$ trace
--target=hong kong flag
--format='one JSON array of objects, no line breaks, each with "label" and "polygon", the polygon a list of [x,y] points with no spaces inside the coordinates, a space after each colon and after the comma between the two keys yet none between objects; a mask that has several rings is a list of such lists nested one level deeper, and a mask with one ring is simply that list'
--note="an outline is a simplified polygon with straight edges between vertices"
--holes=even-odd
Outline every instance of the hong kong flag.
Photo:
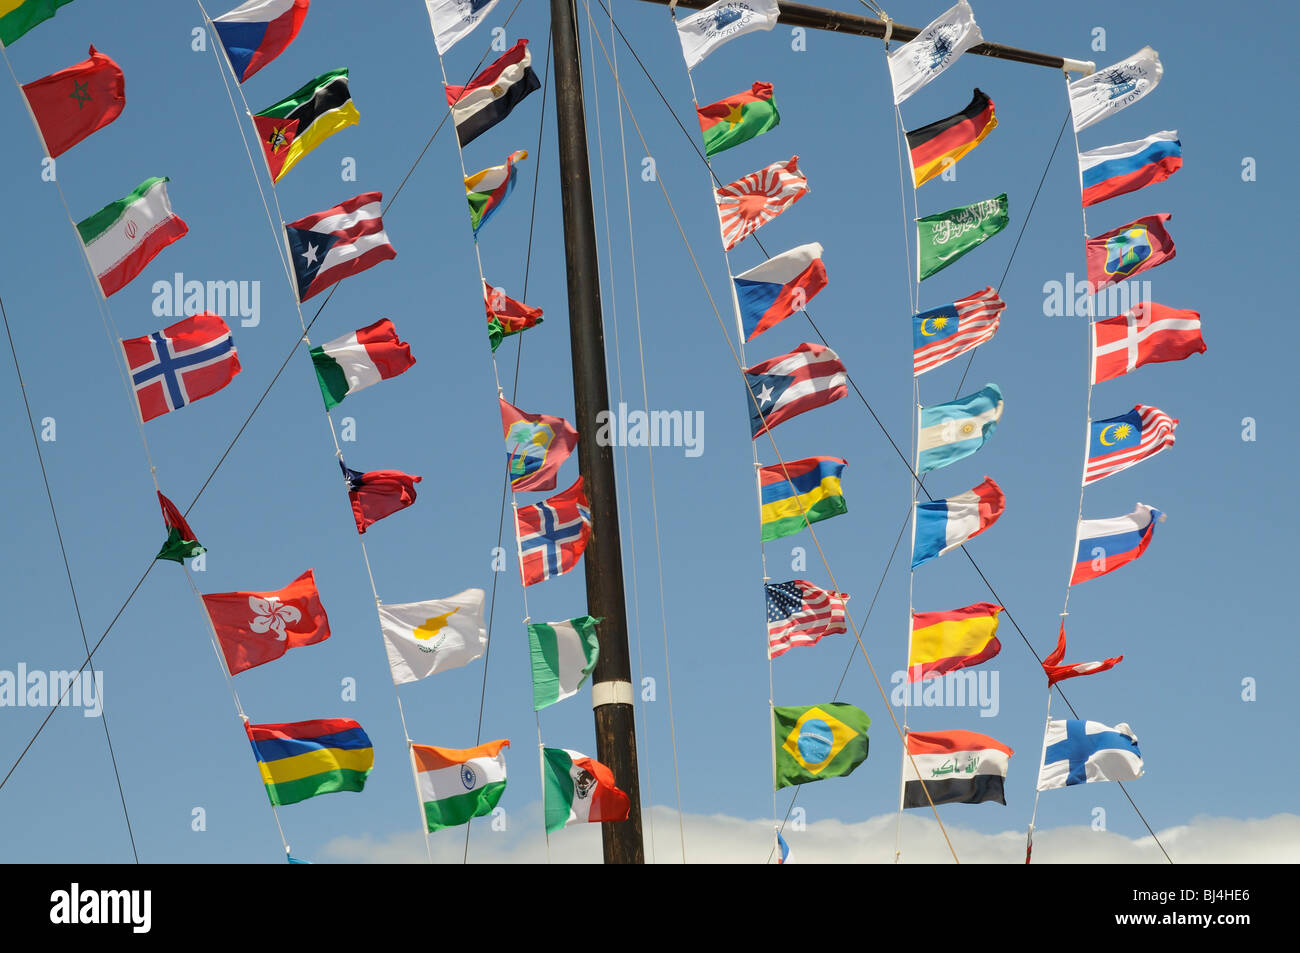
[{"label": "hong kong flag", "polygon": [[323,641],[330,636],[329,623],[315,583],[313,570],[309,569],[282,590],[263,592],[231,592],[206,595],[202,597],[231,675],[280,658],[290,649]]},{"label": "hong kong flag", "polygon": [[516,523],[522,583],[528,586],[567,572],[576,566],[588,542],[591,530],[591,517],[589,503],[583,491],[583,480],[581,476],[570,488],[537,504],[517,508]]},{"label": "hong kong flag", "polygon": [[219,315],[203,313],[185,319],[152,334],[122,341],[142,419],[146,421],[216,392],[226,386],[241,369],[229,328]]}]

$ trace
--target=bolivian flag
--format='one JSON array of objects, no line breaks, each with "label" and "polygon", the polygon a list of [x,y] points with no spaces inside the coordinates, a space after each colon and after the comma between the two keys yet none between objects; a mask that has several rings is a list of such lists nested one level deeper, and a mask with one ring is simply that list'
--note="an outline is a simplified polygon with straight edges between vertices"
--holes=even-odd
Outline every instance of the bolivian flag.
[{"label": "bolivian flag", "polygon": [[361,792],[374,763],[371,741],[357,722],[349,719],[337,718],[278,724],[247,724],[246,728],[269,797],[273,805],[292,804],[320,794],[342,791]]},{"label": "bolivian flag", "polygon": [[908,668],[908,682],[915,682],[981,663],[997,655],[1001,646],[995,635],[1002,606],[988,603],[978,603],[961,609],[939,612],[913,613],[911,645]]},{"label": "bolivian flag", "polygon": [[698,107],[697,112],[704,139],[706,156],[710,157],[768,131],[779,124],[780,116],[773,98],[773,87],[771,83],[755,82],[750,92],[741,93],[704,107]]},{"label": "bolivian flag", "polygon": [[960,112],[906,134],[915,184],[918,187],[938,175],[978,145],[997,125],[993,101],[977,88],[969,105]]},{"label": "bolivian flag", "polygon": [[848,507],[842,494],[840,474],[848,461],[832,457],[813,457],[760,468],[762,540],[769,541],[799,532],[805,525],[845,513]]},{"label": "bolivian flag", "polygon": [[253,117],[273,182],[277,182],[304,156],[336,132],[359,122],[359,114],[350,96],[347,68],[343,68],[322,74],[285,99],[260,111]]}]

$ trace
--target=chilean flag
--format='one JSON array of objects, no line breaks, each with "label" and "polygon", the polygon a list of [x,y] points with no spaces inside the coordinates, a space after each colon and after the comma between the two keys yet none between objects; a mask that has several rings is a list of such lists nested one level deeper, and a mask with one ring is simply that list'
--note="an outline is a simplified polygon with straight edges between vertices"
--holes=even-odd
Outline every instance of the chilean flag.
[{"label": "chilean flag", "polygon": [[1137,559],[1143,554],[1153,538],[1155,522],[1165,520],[1165,515],[1157,509],[1139,502],[1135,511],[1124,516],[1097,520],[1081,520],[1078,526],[1076,564],[1070,581],[1071,585],[1098,577]]},{"label": "chilean flag", "polygon": [[1115,144],[1080,153],[1079,160],[1082,190],[1082,204],[1086,207],[1166,180],[1182,166],[1181,145],[1176,131],[1163,131],[1151,135],[1142,140]]},{"label": "chilean flag", "polygon": [[789,250],[733,278],[746,340],[750,340],[805,307],[807,302],[828,284],[826,271],[821,259],[823,248],[820,243],[809,243]]},{"label": "chilean flag", "polygon": [[414,484],[421,481],[422,477],[394,470],[384,470],[363,472],[350,469],[340,460],[358,533],[363,535],[369,526],[381,519],[413,504],[417,496]]},{"label": "chilean flag", "polygon": [[915,524],[915,537],[912,565],[913,569],[944,554],[983,532],[997,522],[1005,508],[1005,497],[999,486],[987,476],[983,482],[971,490],[948,498],[920,504],[916,507]]},{"label": "chilean flag", "polygon": [[745,369],[745,377],[750,393],[748,401],[752,436],[755,440],[761,432],[799,414],[839,399],[847,394],[847,375],[835,352],[828,347],[803,342],[793,351]]},{"label": "chilean flag", "polygon": [[250,0],[216,18],[213,24],[226,51],[233,73],[241,84],[282,53],[294,40],[308,11],[309,0]]}]

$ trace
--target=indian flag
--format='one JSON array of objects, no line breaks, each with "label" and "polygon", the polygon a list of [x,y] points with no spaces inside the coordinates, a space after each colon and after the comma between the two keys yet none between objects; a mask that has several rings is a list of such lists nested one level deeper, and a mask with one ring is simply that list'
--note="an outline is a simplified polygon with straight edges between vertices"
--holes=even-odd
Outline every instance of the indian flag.
[{"label": "indian flag", "polygon": [[547,834],[560,830],[571,823],[618,821],[628,820],[630,800],[615,784],[612,773],[607,766],[576,751],[567,749],[543,748],[545,816]]},{"label": "indian flag", "polygon": [[411,749],[417,780],[419,795],[424,807],[428,832],[468,823],[473,817],[487,815],[496,806],[506,786],[506,768],[502,749],[509,746],[509,740],[501,739],[469,749],[454,749],[412,744]]},{"label": "indian flag", "polygon": [[596,625],[600,620],[586,616],[558,623],[528,624],[535,711],[576,694],[596,665],[599,653]]},{"label": "indian flag", "polygon": [[415,364],[408,344],[400,341],[392,321],[385,318],[373,324],[311,349],[310,353],[327,410],[337,406],[346,396],[378,382],[398,376]]},{"label": "indian flag", "polygon": [[166,188],[167,177],[154,177],[146,180],[131,193],[78,223],[77,227],[88,258],[106,296],[114,294],[136,277],[162,249],[187,234],[189,226],[172,211]]},{"label": "indian flag", "polygon": [[54,16],[59,8],[73,0],[0,0],[0,42],[6,46],[10,45],[36,25]]}]

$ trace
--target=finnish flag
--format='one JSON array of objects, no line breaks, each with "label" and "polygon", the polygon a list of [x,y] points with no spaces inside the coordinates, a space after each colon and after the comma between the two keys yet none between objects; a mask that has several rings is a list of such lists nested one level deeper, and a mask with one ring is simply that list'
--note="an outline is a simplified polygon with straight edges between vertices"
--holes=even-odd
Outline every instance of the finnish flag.
[{"label": "finnish flag", "polygon": [[1134,780],[1144,773],[1143,762],[1135,734],[1125,722],[1112,728],[1096,721],[1071,720],[1049,720],[1045,736],[1043,761],[1037,785],[1039,791],[1093,782]]}]

